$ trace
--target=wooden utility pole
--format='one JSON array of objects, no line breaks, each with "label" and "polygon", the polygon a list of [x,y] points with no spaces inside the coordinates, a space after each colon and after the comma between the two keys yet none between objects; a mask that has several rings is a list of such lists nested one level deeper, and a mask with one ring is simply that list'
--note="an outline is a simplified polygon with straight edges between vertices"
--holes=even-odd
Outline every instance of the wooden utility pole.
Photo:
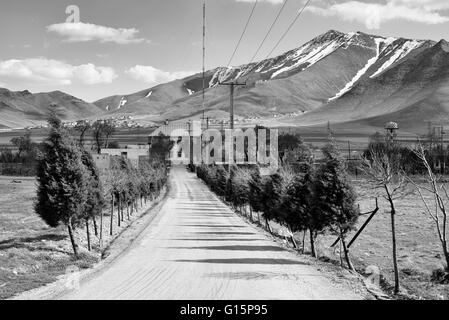
[{"label": "wooden utility pole", "polygon": [[230,129],[234,129],[234,90],[235,86],[243,86],[247,84],[245,83],[241,83],[233,82],[221,83],[221,82],[218,84],[222,85],[226,85],[230,86]]},{"label": "wooden utility pole", "polygon": [[205,114],[205,56],[206,50],[205,46],[206,28],[206,0],[204,0],[203,3],[203,14],[202,45],[202,122],[204,122]]}]

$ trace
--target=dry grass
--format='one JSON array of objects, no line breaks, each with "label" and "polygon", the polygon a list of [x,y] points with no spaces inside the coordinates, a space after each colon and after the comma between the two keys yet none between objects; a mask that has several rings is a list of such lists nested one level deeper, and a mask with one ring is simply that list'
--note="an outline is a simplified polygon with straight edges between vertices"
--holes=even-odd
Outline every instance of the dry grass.
[{"label": "dry grass", "polygon": [[[91,240],[94,249],[90,252],[86,251],[85,228],[78,228],[75,233],[82,257],[78,260],[74,260],[70,243],[65,227],[49,228],[35,213],[33,207],[36,191],[35,178],[11,177],[0,176],[0,299],[4,299],[19,293],[36,288],[56,280],[58,276],[72,270],[74,266],[81,269],[90,267],[100,259],[101,255],[98,238],[94,236],[91,225]],[[126,216],[120,228],[117,227],[117,217],[114,215],[114,235],[109,237],[109,215],[105,212],[103,230],[105,247],[115,238],[134,220],[144,213],[149,204],[128,222]]]},{"label": "dry grass", "polygon": [[[436,269],[444,267],[445,263],[441,247],[433,221],[424,212],[424,206],[418,194],[411,194],[396,201],[397,214],[396,218],[398,249],[398,261],[403,287],[410,293],[419,298],[436,299],[449,299],[449,286],[445,285],[434,284],[430,280],[431,273]],[[351,248],[351,253],[358,267],[362,271],[369,266],[376,266],[380,268],[382,274],[388,282],[393,282],[393,269],[392,265],[390,212],[388,203],[382,198],[382,194],[376,194],[369,182],[357,181],[356,186],[359,197],[359,201],[362,213],[373,210],[375,206],[375,197],[379,196],[379,206],[380,210]],[[334,253],[329,246],[336,238],[327,236],[322,238],[320,243],[324,253],[334,258],[339,257],[338,251]],[[364,215],[360,220],[358,227],[369,217]]]},{"label": "dry grass", "polygon": [[[397,214],[396,219],[398,254],[398,261],[402,288],[404,293],[403,298],[426,299],[449,299],[449,285],[438,284],[431,281],[431,275],[433,271],[444,267],[445,261],[433,221],[424,212],[424,206],[418,194],[410,194],[404,198],[396,201]],[[358,272],[364,275],[368,267],[374,266],[380,269],[380,284],[387,293],[392,293],[392,286],[394,279],[392,260],[390,215],[389,206],[386,200],[382,198],[382,194],[378,194],[368,182],[362,180],[354,181],[362,214],[374,210],[375,206],[375,198],[378,197],[380,210],[356,241],[350,249],[350,255]],[[317,242],[317,250],[321,260],[341,264],[339,245],[331,248],[337,237],[330,235],[319,235]],[[273,222],[269,223],[275,234],[285,237],[284,244],[290,245],[288,230]],[[356,227],[357,231],[370,215],[362,215]],[[295,234],[296,243],[302,246],[303,233]],[[309,253],[308,233],[305,239],[305,252]],[[349,240],[356,234],[355,230],[348,236]],[[257,221],[257,216],[254,212],[253,219]],[[431,195],[425,195],[429,200]]]},{"label": "dry grass", "polygon": [[[440,243],[433,222],[424,212],[424,206],[418,195],[411,194],[402,199],[396,201],[397,214],[396,219],[398,254],[398,261],[402,286],[407,295],[419,299],[449,299],[449,286],[431,282],[431,275],[434,270],[443,268],[445,264]],[[374,210],[376,196],[378,197],[380,210],[349,250],[355,266],[360,273],[364,274],[367,267],[374,266],[380,269],[381,277],[381,284],[386,291],[391,291],[391,286],[394,282],[394,278],[392,261],[391,230],[389,205],[386,200],[382,198],[382,194],[378,194],[368,182],[359,180],[355,182],[359,202],[362,213]],[[330,235],[318,236],[317,247],[321,259],[340,264],[340,249],[338,244],[335,248],[330,247],[338,237]],[[289,235],[286,231],[272,222],[272,226],[280,235]],[[365,215],[360,218],[357,228],[357,231],[369,216]],[[302,234],[296,234],[298,244],[302,242]],[[309,249],[308,234],[305,243],[306,253]],[[348,236],[349,240],[355,234],[355,230]]]}]

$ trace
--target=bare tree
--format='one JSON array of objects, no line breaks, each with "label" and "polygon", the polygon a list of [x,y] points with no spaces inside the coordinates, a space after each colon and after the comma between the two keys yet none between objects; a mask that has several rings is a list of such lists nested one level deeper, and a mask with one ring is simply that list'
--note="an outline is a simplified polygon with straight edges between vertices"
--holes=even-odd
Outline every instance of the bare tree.
[{"label": "bare tree", "polygon": [[78,120],[75,125],[74,128],[74,130],[80,133],[79,142],[79,143],[82,147],[84,144],[84,139],[85,135],[90,128],[91,128],[91,124],[86,120]]},{"label": "bare tree", "polygon": [[109,143],[109,139],[111,135],[115,132],[116,128],[114,124],[113,120],[110,119],[106,120],[98,120],[93,123],[92,128],[92,133],[96,150],[99,155],[102,147],[107,148]]},{"label": "bare tree", "polygon": [[[431,166],[428,161],[428,157],[422,144],[418,144],[418,147],[413,151],[422,162],[422,163],[426,169],[426,184],[420,184],[409,178],[410,181],[419,193],[421,199],[425,206],[425,213],[434,221],[437,232],[442,248],[446,262],[446,271],[449,272],[449,250],[447,242],[447,212],[446,205],[449,201],[449,194],[446,186],[439,180],[441,180],[433,171]],[[434,200],[432,204],[424,197],[424,192],[428,192]]]},{"label": "bare tree", "polygon": [[400,289],[399,270],[398,271],[397,254],[396,227],[395,217],[397,212],[395,202],[404,197],[409,193],[407,186],[407,179],[402,169],[402,164],[401,155],[398,151],[396,146],[392,143],[386,148],[382,150],[370,150],[368,157],[364,158],[361,169],[367,174],[369,178],[374,184],[374,188],[377,189],[382,190],[383,196],[388,202],[390,206],[391,229],[392,241],[392,253],[394,272],[395,283],[394,290],[395,294],[399,293]]},{"label": "bare tree", "polygon": [[116,131],[116,128],[114,123],[112,119],[107,119],[109,120],[105,120],[103,127],[103,131],[105,136],[105,143],[104,147],[107,148],[109,147],[109,139],[112,134]]}]

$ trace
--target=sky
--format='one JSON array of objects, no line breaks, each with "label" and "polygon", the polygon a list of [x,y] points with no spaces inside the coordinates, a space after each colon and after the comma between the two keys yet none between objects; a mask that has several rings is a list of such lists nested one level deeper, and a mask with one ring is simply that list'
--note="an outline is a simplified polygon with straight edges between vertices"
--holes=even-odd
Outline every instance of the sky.
[{"label": "sky", "polygon": [[[60,90],[90,102],[112,95],[128,94],[202,71],[202,0],[16,0],[0,0],[0,86],[15,91],[26,89],[34,93]],[[359,31],[377,35],[436,40],[449,39],[449,0],[310,0],[309,5],[271,56],[277,55],[299,46],[330,29],[346,32]],[[206,69],[227,65],[256,0],[206,0],[207,5],[206,32]],[[230,65],[239,65],[249,62],[283,4],[284,0],[258,0],[246,32]],[[255,60],[265,59],[307,0],[288,0],[279,18]]]}]

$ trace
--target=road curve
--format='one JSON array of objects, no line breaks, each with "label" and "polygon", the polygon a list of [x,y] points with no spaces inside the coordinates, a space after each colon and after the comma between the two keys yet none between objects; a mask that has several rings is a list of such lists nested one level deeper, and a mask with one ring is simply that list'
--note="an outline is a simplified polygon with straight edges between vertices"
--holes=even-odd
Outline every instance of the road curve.
[{"label": "road curve", "polygon": [[363,299],[350,289],[336,284],[296,254],[285,250],[235,214],[225,205],[193,174],[188,172],[182,167],[174,167],[171,171],[170,178],[172,187],[169,195],[156,218],[142,233],[129,250],[93,277],[81,283],[79,289],[69,292],[59,299],[191,299],[195,300],[212,299],[287,299],[291,300],[308,299]]}]

